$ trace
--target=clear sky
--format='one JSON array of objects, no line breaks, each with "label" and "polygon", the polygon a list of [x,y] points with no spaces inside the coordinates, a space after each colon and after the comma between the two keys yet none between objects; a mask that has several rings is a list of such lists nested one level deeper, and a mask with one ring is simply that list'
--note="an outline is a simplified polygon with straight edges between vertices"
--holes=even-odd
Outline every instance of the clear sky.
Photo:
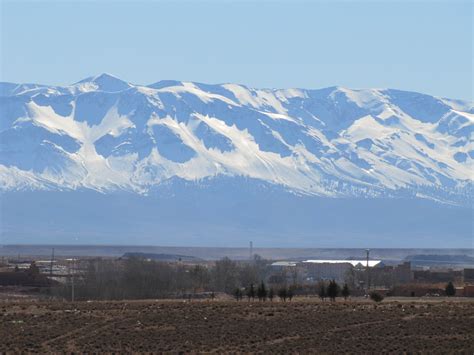
[{"label": "clear sky", "polygon": [[338,85],[356,88],[387,87],[418,91],[446,97],[473,99],[473,2],[457,0],[408,2],[366,1],[261,1],[257,4],[249,1],[48,1],[1,0],[1,14],[0,81],[68,84],[98,73],[107,72],[133,83],[147,84],[164,79],[186,80],[210,83],[235,82],[255,87],[293,87],[316,88]]}]

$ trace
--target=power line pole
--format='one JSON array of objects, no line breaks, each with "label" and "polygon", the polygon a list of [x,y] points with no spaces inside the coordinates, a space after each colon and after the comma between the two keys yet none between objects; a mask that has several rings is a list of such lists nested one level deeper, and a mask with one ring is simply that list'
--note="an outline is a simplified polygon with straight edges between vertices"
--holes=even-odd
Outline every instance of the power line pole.
[{"label": "power line pole", "polygon": [[74,271],[75,264],[75,260],[73,257],[72,261],[71,276],[71,302],[74,302],[75,298],[75,289],[74,281],[75,273],[74,275],[75,269]]},{"label": "power line pole", "polygon": [[252,261],[253,257],[253,243],[254,242],[250,241],[249,246],[249,260]]},{"label": "power line pole", "polygon": [[369,293],[370,285],[369,268],[369,257],[370,249],[366,249],[366,283],[367,294]]},{"label": "power line pole", "polygon": [[51,262],[50,267],[50,277],[54,276],[53,275],[53,269],[54,257],[54,253],[55,249],[53,247],[52,250]]}]

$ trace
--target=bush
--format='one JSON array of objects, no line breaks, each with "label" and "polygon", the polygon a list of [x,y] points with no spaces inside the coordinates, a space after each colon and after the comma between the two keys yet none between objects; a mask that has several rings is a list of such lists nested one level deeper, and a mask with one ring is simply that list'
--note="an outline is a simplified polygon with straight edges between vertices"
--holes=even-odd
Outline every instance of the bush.
[{"label": "bush", "polygon": [[370,293],[370,299],[374,301],[375,302],[381,302],[384,298],[382,294],[381,296],[381,294],[374,291]]}]

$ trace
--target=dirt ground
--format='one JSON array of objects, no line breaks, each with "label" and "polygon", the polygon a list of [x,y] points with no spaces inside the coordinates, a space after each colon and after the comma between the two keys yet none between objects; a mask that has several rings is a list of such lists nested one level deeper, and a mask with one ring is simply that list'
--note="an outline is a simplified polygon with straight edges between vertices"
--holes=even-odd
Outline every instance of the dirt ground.
[{"label": "dirt ground", "polygon": [[312,299],[299,299],[289,302],[205,301],[191,301],[78,302],[74,303],[56,302],[0,301],[0,353],[35,352],[39,353],[60,352],[202,352],[227,352],[304,353],[314,352],[335,353],[401,353],[405,352],[440,353],[474,353],[474,300],[386,300],[377,305],[364,300],[322,302]]}]

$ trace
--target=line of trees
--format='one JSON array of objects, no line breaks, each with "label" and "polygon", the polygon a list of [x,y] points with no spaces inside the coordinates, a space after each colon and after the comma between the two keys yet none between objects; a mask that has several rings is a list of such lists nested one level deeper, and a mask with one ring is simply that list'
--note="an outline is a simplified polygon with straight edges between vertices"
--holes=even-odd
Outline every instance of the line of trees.
[{"label": "line of trees", "polygon": [[[116,260],[104,259],[91,260],[82,265],[82,270],[75,275],[74,282],[75,299],[97,299],[101,300],[122,299],[173,298],[205,292],[211,293],[224,292],[231,295],[236,288],[240,288],[244,285],[255,284],[266,278],[267,266],[268,262],[257,256],[250,262],[238,262],[225,258],[217,261],[213,264],[202,264],[192,265],[174,262],[172,263],[156,261],[135,257]],[[65,285],[52,289],[53,296],[69,298],[72,285],[70,279]]]},{"label": "line of trees", "polygon": [[292,286],[289,287],[285,286],[278,288],[277,293],[273,287],[267,287],[262,280],[256,289],[253,283],[245,288],[236,288],[234,292],[234,298],[238,301],[240,301],[246,296],[249,302],[255,300],[256,298],[260,301],[267,301],[267,298],[271,303],[277,294],[280,300],[286,302],[287,300],[291,301],[294,296],[294,291]]},{"label": "line of trees", "polygon": [[[95,299],[99,300],[130,299],[171,298],[181,297],[185,298],[214,296],[218,292],[227,293],[239,301],[245,298],[249,301],[257,299],[261,301],[272,301],[278,299],[284,302],[292,300],[295,295],[318,295],[322,300],[329,299],[334,302],[339,295],[347,299],[350,295],[350,290],[347,284],[340,286],[333,280],[329,282],[321,282],[317,285],[309,287],[294,283],[287,284],[286,282],[266,284],[263,280],[267,280],[272,271],[268,268],[269,262],[257,256],[252,261],[238,262],[224,258],[213,263],[192,265],[174,262],[170,263],[150,260],[134,257],[115,260],[109,259],[97,259],[88,261],[82,264],[74,279],[74,289],[75,299],[80,300]],[[71,278],[68,283],[52,289],[52,295],[57,297],[70,298],[72,289]]]}]

